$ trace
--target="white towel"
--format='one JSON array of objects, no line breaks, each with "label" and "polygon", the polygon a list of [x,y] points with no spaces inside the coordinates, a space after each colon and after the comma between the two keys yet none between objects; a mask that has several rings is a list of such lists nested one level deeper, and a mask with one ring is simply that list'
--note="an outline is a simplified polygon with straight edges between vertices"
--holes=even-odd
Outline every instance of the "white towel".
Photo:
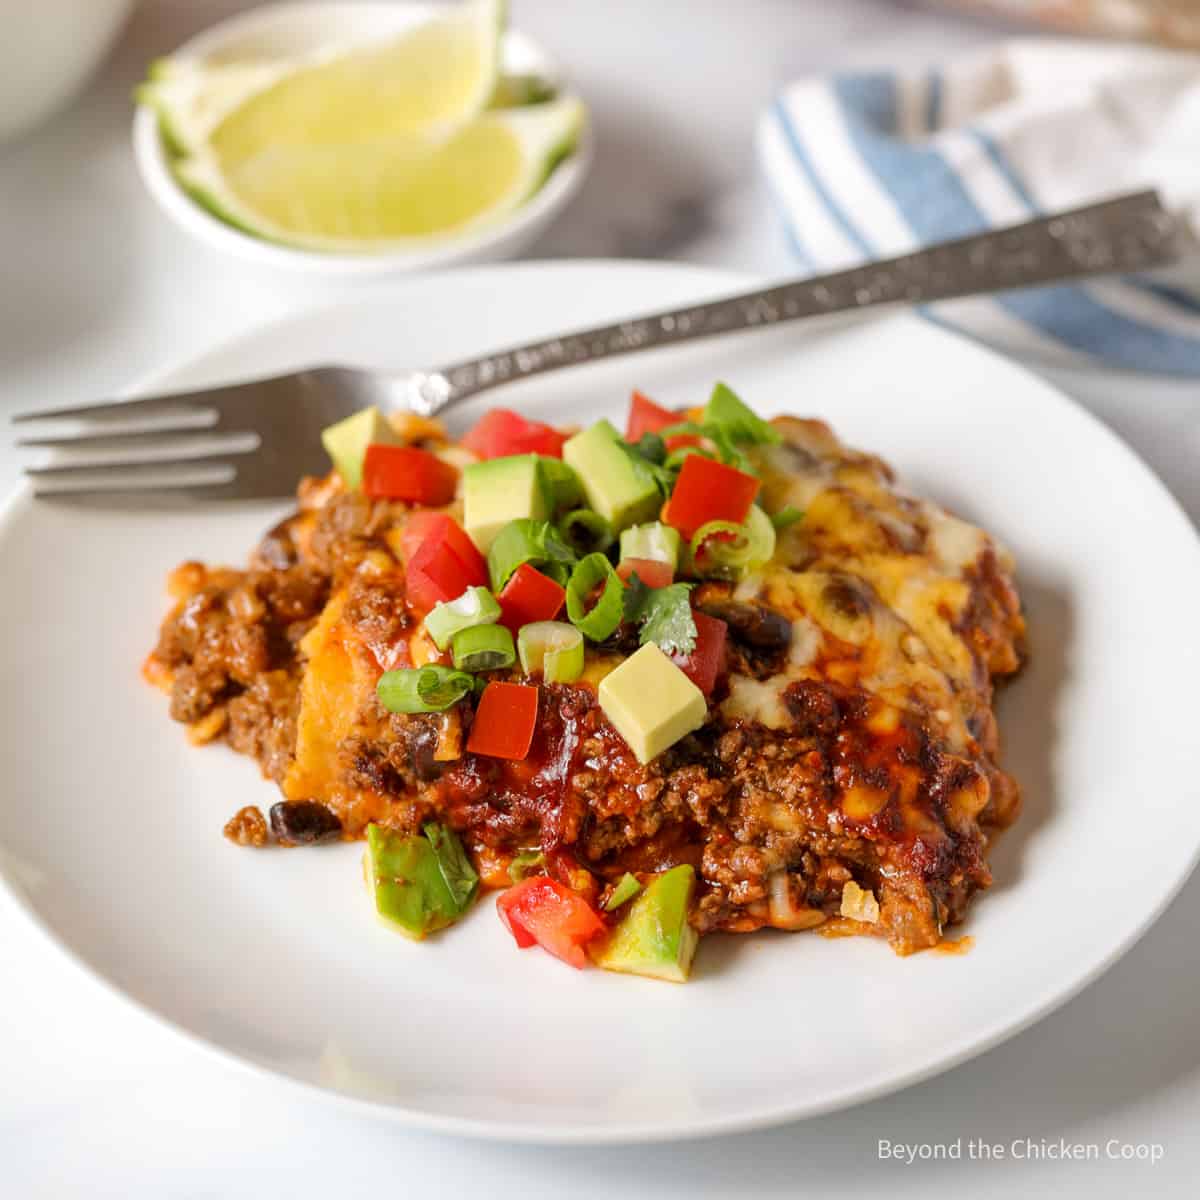
[{"label": "white towel", "polygon": [[[843,74],[798,82],[786,88],[763,115],[757,132],[760,155],[802,270],[813,274],[910,251],[929,243],[1000,227],[1127,190],[1156,186],[1170,205],[1183,206],[1200,201],[1200,56],[1144,47],[1048,40],[1009,42],[938,69],[905,76],[884,72]],[[1138,370],[1200,376],[1200,266],[1188,272],[1059,286],[932,305],[926,315],[1019,356],[1061,362],[1102,362]]]}]

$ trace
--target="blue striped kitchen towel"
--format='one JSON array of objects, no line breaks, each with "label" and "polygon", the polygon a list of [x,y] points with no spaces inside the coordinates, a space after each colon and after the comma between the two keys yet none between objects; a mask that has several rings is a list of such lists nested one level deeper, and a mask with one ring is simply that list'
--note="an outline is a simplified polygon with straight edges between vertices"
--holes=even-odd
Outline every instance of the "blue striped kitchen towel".
[{"label": "blue striped kitchen towel", "polygon": [[[1009,42],[940,69],[907,75],[883,72],[851,73],[800,81],[783,90],[759,121],[758,149],[792,246],[806,273],[822,273],[1019,221],[1137,187],[1156,186],[1173,205],[1200,200],[1200,56],[1150,48],[1047,40]],[[1180,375],[1200,375],[1200,276],[1183,274],[1106,280],[942,303],[925,310],[927,315],[1015,355],[1060,363],[1094,363]]]}]

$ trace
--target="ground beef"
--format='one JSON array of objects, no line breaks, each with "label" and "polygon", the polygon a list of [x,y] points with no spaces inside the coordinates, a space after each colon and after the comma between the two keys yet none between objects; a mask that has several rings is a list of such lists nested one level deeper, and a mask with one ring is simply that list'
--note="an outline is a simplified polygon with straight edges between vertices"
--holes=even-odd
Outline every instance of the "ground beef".
[{"label": "ground beef", "polygon": [[258,806],[246,806],[239,810],[227,823],[224,828],[224,836],[240,846],[264,847],[269,839],[267,824]]},{"label": "ground beef", "polygon": [[257,758],[269,779],[282,780],[294,749],[299,679],[298,644],[328,600],[329,580],[310,565],[296,565],[283,570],[210,571],[195,564],[185,564],[173,575],[173,584],[182,595],[163,625],[152,658],[156,674],[169,681],[170,716],[189,725],[225,704],[228,716],[225,736],[234,748]]},{"label": "ground beef", "polygon": [[227,709],[229,718],[227,738],[232,749],[257,759],[265,776],[278,783],[282,781],[294,755],[299,699],[299,673],[294,670],[277,670],[266,673],[255,680],[251,686],[229,701]]}]

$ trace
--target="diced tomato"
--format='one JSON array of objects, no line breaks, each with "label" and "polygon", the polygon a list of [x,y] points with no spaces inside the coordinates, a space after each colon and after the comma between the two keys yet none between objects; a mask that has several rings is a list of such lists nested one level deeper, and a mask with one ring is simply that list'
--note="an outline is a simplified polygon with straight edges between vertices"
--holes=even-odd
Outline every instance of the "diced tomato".
[{"label": "diced tomato", "polygon": [[493,409],[483,417],[462,440],[462,444],[483,460],[529,453],[561,458],[566,436],[547,424],[527,420],[518,413],[505,409]]},{"label": "diced tomato", "polygon": [[502,614],[500,620],[515,636],[522,625],[534,622],[552,620],[557,616],[564,602],[566,593],[563,587],[528,563],[523,563],[514,572],[498,596]]},{"label": "diced tomato", "polygon": [[497,900],[497,909],[501,919],[521,949],[537,944],[554,956],[579,970],[587,964],[584,946],[604,930],[604,922],[581,896],[557,881],[543,876],[532,876],[504,891]]},{"label": "diced tomato", "polygon": [[411,561],[419,547],[426,541],[445,542],[460,560],[469,568],[473,575],[479,576],[478,583],[486,585],[487,579],[486,561],[464,529],[451,517],[444,513],[426,512],[415,512],[407,518],[400,536],[400,544],[406,563]]},{"label": "diced tomato", "polygon": [[674,572],[670,564],[658,560],[639,558],[628,558],[621,561],[617,568],[618,576],[627,583],[635,571],[643,584],[651,588],[665,587],[673,582]]},{"label": "diced tomato", "polygon": [[734,468],[699,455],[690,455],[684,461],[672,494],[663,510],[663,520],[679,530],[684,537],[690,540],[701,526],[711,521],[718,520],[741,524],[745,520],[760,487],[759,479]]},{"label": "diced tomato", "polygon": [[430,611],[437,603],[456,599],[469,587],[486,585],[487,581],[486,565],[480,570],[476,564],[464,562],[448,541],[429,538],[421,544],[408,560],[405,578],[407,599],[414,608],[423,613]]},{"label": "diced tomato", "polygon": [[[646,433],[656,433],[667,427],[681,423],[687,419],[686,414],[682,411],[666,409],[656,404],[641,393],[635,390],[632,394],[630,410],[628,415],[625,439],[634,444]],[[692,434],[677,434],[665,439],[667,450],[702,445],[702,437]]]},{"label": "diced tomato", "polygon": [[511,760],[523,760],[528,754],[537,724],[539,692],[536,686],[495,681],[487,684],[479,700],[467,745],[470,753]]},{"label": "diced tomato", "polygon": [[725,622],[694,610],[692,616],[697,629],[696,646],[690,654],[671,654],[672,659],[706,696],[711,694],[717,680],[724,669],[727,631],[727,626]]},{"label": "diced tomato", "polygon": [[627,421],[625,439],[634,444],[646,433],[656,433],[662,429],[680,423],[684,418],[679,412],[661,407],[637,390],[632,393],[631,403]]},{"label": "diced tomato", "polygon": [[432,506],[447,504],[454,498],[459,471],[428,451],[416,447],[387,445],[377,443],[367,446],[363,467],[362,484],[364,494],[371,499],[401,500]]}]

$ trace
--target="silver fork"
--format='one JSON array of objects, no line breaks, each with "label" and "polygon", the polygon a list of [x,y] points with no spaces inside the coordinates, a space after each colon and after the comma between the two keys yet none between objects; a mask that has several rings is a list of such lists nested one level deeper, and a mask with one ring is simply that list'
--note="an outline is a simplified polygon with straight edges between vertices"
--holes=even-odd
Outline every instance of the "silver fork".
[{"label": "silver fork", "polygon": [[87,422],[83,430],[64,435],[23,439],[17,445],[89,453],[27,470],[38,496],[133,500],[143,506],[170,502],[291,496],[300,477],[329,469],[318,435],[324,427],[368,405],[431,416],[482,392],[551,370],[731,332],[770,327],[781,322],[890,304],[918,304],[1105,274],[1129,273],[1170,265],[1198,248],[1188,222],[1168,212],[1154,191],[1133,194],[836,273],[559,336],[434,369],[377,373],[331,365],[206,390],[19,414],[16,422],[71,419]]}]

